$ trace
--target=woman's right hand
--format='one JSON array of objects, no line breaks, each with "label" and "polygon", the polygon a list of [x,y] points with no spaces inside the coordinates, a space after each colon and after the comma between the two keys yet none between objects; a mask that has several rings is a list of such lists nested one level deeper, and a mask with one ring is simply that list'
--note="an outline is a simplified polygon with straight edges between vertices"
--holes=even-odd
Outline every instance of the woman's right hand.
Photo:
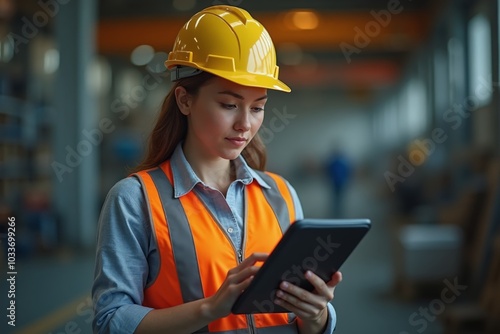
[{"label": "woman's right hand", "polygon": [[207,304],[208,308],[206,311],[215,319],[225,317],[231,313],[231,309],[237,298],[249,285],[252,281],[253,277],[260,268],[259,266],[253,266],[257,262],[267,260],[268,254],[264,253],[254,253],[237,266],[229,270],[225,280],[216,293],[212,296],[207,298]]}]

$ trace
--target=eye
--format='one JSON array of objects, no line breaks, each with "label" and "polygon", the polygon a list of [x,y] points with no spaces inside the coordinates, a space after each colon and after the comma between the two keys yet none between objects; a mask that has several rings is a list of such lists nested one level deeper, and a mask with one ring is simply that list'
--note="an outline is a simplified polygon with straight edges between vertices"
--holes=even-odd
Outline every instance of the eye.
[{"label": "eye", "polygon": [[225,109],[232,110],[237,108],[237,106],[233,104],[220,103],[221,107]]},{"label": "eye", "polygon": [[253,111],[257,113],[259,112],[263,112],[264,110],[264,108],[262,107],[253,107],[252,110]]}]

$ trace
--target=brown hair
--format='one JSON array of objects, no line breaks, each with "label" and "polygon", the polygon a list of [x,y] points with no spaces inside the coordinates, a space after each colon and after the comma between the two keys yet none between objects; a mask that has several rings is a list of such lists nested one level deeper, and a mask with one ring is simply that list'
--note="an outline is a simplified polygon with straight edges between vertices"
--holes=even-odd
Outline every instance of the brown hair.
[{"label": "brown hair", "polygon": [[[175,89],[180,86],[184,87],[189,94],[196,95],[201,87],[215,76],[206,72],[202,73],[176,81],[174,85],[164,100],[155,125],[149,137],[147,151],[145,157],[139,165],[132,172],[153,168],[170,158],[179,142],[186,138],[187,130],[187,117],[181,113],[178,107],[175,96]],[[266,162],[266,153],[265,146],[258,133],[257,133],[252,140],[243,151],[242,154],[250,167],[259,170],[264,170]]]}]

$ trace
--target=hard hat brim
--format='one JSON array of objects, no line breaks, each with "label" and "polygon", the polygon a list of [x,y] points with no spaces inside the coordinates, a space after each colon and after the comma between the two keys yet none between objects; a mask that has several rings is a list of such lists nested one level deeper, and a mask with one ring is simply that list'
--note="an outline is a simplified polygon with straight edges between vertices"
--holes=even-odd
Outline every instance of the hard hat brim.
[{"label": "hard hat brim", "polygon": [[243,73],[236,71],[227,71],[200,67],[190,62],[186,62],[183,65],[183,61],[172,61],[166,60],[165,65],[169,70],[173,70],[174,66],[185,66],[198,69],[215,75],[222,78],[241,85],[244,86],[264,88],[274,90],[286,92],[291,92],[291,88],[280,80],[263,74],[249,73]]},{"label": "hard hat brim", "polygon": [[221,71],[208,69],[204,71],[206,71],[220,77],[243,86],[264,88],[274,90],[286,92],[291,92],[291,88],[283,82],[277,79],[264,75],[244,73]]}]

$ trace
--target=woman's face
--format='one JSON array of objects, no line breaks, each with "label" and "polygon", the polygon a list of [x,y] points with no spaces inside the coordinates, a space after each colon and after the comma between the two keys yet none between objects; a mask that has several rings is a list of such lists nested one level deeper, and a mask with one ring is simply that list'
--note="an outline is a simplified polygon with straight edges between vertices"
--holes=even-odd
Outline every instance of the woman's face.
[{"label": "woman's face", "polygon": [[264,115],[264,107],[267,100],[267,89],[243,86],[218,77],[214,77],[201,87],[196,96],[191,96],[177,91],[178,99],[184,95],[184,102],[180,103],[181,112],[188,117],[188,130],[184,149],[200,158],[208,160],[215,160],[220,158],[229,160],[236,159],[258,131],[263,121]]}]

